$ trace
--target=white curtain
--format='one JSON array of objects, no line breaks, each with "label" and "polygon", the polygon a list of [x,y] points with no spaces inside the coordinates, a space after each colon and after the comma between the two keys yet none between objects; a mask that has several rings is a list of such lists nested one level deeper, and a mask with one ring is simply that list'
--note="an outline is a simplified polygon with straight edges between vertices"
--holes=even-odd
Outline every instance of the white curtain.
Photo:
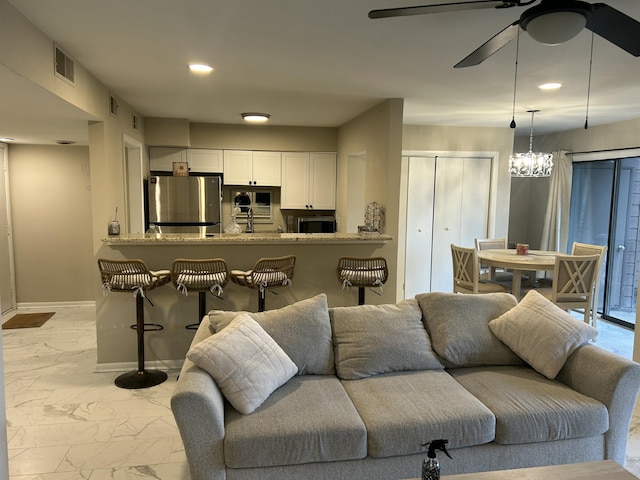
[{"label": "white curtain", "polygon": [[572,158],[568,155],[566,151],[562,151],[554,152],[553,160],[554,164],[550,178],[550,185],[546,211],[543,231],[540,246],[541,250],[552,250],[556,251],[567,252],[572,176]]}]

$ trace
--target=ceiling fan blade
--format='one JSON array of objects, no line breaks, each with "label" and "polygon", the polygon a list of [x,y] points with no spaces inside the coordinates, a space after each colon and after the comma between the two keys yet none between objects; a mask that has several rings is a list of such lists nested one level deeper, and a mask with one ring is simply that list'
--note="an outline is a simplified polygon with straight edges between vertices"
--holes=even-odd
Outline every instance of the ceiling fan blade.
[{"label": "ceiling fan blade", "polygon": [[637,57],[640,56],[640,22],[630,17],[616,9],[604,3],[594,3],[592,6],[592,19],[587,23],[586,28],[618,46],[629,53]]},{"label": "ceiling fan blade", "polygon": [[460,68],[478,65],[505,46],[517,36],[519,27],[520,20],[518,19],[493,37],[469,55],[455,65],[454,68]]},{"label": "ceiling fan blade", "polygon": [[492,8],[504,8],[519,5],[520,1],[494,0],[472,0],[460,2],[429,5],[393,8],[373,10],[369,12],[368,17],[372,19],[418,15],[445,12],[449,12],[465,10]]}]

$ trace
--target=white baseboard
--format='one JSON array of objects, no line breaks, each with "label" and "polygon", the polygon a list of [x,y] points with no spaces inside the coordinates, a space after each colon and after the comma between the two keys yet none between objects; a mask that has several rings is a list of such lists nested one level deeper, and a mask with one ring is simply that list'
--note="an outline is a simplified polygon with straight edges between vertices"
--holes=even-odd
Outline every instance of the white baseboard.
[{"label": "white baseboard", "polygon": [[74,301],[70,302],[22,302],[16,304],[16,310],[33,309],[41,309],[62,308],[85,307],[95,307],[96,303],[95,301]]},{"label": "white baseboard", "polygon": [[[97,373],[124,372],[138,369],[137,368],[137,362],[120,362],[116,363],[110,363],[96,364],[94,372]],[[185,359],[178,359],[176,360],[149,361],[145,361],[145,368],[163,370],[175,370],[177,371],[181,369]]]}]

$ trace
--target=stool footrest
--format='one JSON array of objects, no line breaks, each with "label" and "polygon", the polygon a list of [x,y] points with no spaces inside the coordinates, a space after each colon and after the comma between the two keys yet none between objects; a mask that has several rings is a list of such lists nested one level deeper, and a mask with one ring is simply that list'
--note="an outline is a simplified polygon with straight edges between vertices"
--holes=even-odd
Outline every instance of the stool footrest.
[{"label": "stool footrest", "polygon": [[161,384],[168,378],[165,372],[154,370],[143,370],[141,371],[135,370],[122,374],[115,379],[115,385],[121,388],[130,389],[135,389],[146,388]]},{"label": "stool footrest", "polygon": [[[160,331],[164,329],[164,326],[162,325],[150,323],[144,323],[143,326],[143,330],[144,332],[153,331]],[[133,330],[137,330],[138,327],[137,324],[133,324],[129,327]]]}]

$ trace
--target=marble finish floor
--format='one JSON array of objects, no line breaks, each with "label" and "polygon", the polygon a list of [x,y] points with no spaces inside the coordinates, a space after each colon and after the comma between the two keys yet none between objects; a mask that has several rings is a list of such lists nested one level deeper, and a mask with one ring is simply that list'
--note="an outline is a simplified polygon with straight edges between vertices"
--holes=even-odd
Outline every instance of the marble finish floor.
[{"label": "marble finish floor", "polygon": [[[182,444],[169,405],[170,395],[175,385],[177,372],[169,372],[169,379],[159,386],[138,390],[123,390],[112,385],[117,373],[94,373],[96,348],[95,309],[91,307],[55,308],[56,315],[40,328],[6,330],[2,332],[3,342],[10,480],[188,480],[189,476]],[[600,320],[598,326],[600,331],[599,346],[631,359],[633,344],[633,334],[617,326]],[[636,405],[627,451],[627,468],[640,478],[640,406]],[[10,318],[10,314],[3,317],[3,322]]]}]

